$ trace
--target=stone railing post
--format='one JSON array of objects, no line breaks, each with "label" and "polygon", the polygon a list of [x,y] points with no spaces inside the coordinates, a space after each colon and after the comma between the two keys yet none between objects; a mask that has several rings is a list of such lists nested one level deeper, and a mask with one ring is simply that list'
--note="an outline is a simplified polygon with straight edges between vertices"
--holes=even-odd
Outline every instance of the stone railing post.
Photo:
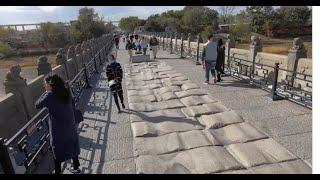
[{"label": "stone railing post", "polygon": [[183,33],[181,33],[181,39],[180,52],[180,58],[183,58]]},{"label": "stone railing post", "polygon": [[173,33],[170,33],[170,54],[173,54],[173,42],[172,44],[173,37]]},{"label": "stone railing post", "polygon": [[84,62],[82,58],[83,58],[81,49],[80,44],[77,44],[75,48],[75,57],[77,65],[78,71],[79,69],[79,72],[82,67],[82,65]]},{"label": "stone railing post", "polygon": [[190,56],[191,52],[191,40],[190,42],[191,38],[191,33],[188,33],[188,37],[187,42],[188,46],[187,49],[188,47],[187,51]]},{"label": "stone railing post", "polygon": [[165,49],[165,32],[163,32],[162,37],[162,47],[164,51]]},{"label": "stone railing post", "polygon": [[56,61],[57,65],[62,65],[65,71],[66,79],[69,79],[70,75],[69,77],[68,67],[67,69],[66,59],[62,48],[60,48],[57,53],[56,56]]},{"label": "stone railing post", "polygon": [[179,33],[175,32],[175,44],[174,51],[177,51],[177,38],[178,34]]},{"label": "stone railing post", "polygon": [[225,49],[227,57],[227,62],[229,70],[231,69],[230,56],[230,50],[231,48],[235,48],[235,41],[232,36],[228,35],[227,39],[228,38],[225,45]]},{"label": "stone railing post", "polygon": [[297,68],[299,59],[302,58],[307,58],[307,51],[304,46],[303,43],[303,41],[299,38],[294,38],[293,42],[293,46],[288,52],[287,66],[286,69],[292,72],[287,72],[286,75],[286,80],[289,81],[290,85],[294,86],[294,79],[296,75]]},{"label": "stone railing post", "polygon": [[251,41],[249,53],[249,58],[248,60],[252,62],[252,67],[251,74],[253,75],[255,72],[255,62],[257,53],[262,51],[262,46],[260,38],[256,36],[251,36]]},{"label": "stone railing post", "polygon": [[30,120],[34,113],[34,105],[32,99],[31,93],[28,88],[27,85],[26,79],[20,76],[21,71],[21,67],[18,65],[16,65],[11,67],[9,72],[6,75],[5,80],[3,84],[5,88],[5,92],[6,94],[11,93],[15,94],[18,99],[22,99],[18,105],[19,106],[24,110],[28,120]]},{"label": "stone railing post", "polygon": [[165,44],[167,44],[165,46],[166,50],[169,46],[169,33],[166,33],[166,40],[165,38],[166,42]]},{"label": "stone railing post", "polygon": [[196,65],[200,65],[199,61],[200,55],[200,34],[198,34],[197,37],[197,45],[196,60]]},{"label": "stone railing post", "polygon": [[72,45],[68,48],[67,55],[67,60],[72,59],[73,59],[73,66],[75,66],[76,73],[77,73],[79,72],[77,59],[76,56],[75,49],[73,45]]},{"label": "stone railing post", "polygon": [[51,64],[49,63],[48,62],[48,61],[47,57],[43,56],[40,56],[37,61],[37,64],[38,68],[37,66],[38,75],[47,74],[51,72],[52,70]]}]

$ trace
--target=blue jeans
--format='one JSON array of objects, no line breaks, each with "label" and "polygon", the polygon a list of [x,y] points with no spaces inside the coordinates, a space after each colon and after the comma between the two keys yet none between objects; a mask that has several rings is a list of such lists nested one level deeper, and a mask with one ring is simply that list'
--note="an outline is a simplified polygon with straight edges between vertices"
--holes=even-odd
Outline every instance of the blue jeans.
[{"label": "blue jeans", "polygon": [[209,72],[210,70],[211,72],[212,77],[216,78],[216,74],[215,69],[216,61],[205,61],[205,77],[206,81],[209,81],[209,75],[210,77]]}]

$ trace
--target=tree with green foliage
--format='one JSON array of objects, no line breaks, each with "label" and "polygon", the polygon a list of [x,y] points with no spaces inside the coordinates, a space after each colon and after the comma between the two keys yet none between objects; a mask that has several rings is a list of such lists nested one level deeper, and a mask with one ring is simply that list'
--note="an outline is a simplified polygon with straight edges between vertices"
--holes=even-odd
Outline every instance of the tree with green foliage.
[{"label": "tree with green foliage", "polygon": [[[272,6],[248,6],[246,10],[250,18],[251,22],[251,29],[252,31],[257,33],[261,33],[265,34],[266,30],[269,31],[268,27],[269,28],[271,27],[271,23],[273,20],[273,18],[274,10]],[[268,24],[268,26],[265,25],[266,21]]]},{"label": "tree with green foliage", "polygon": [[128,16],[130,17],[122,18],[120,19],[119,26],[122,30],[124,30],[128,32],[133,32],[135,28],[139,26],[143,26],[144,21],[135,16]]},{"label": "tree with green foliage", "polygon": [[287,34],[289,35],[296,36],[302,34],[306,33],[305,32],[304,30],[306,26],[308,26],[310,22],[309,21],[311,18],[311,10],[309,7],[305,6],[282,6],[276,10],[275,15],[275,20],[274,25],[276,29],[275,34],[279,35],[283,35]]},{"label": "tree with green foliage", "polygon": [[202,32],[206,27],[211,26],[214,30],[218,30],[218,12],[212,9],[202,6],[187,6],[182,10],[175,10],[177,11],[172,10],[159,14],[155,14],[148,17],[145,24],[145,29],[148,31],[154,31],[158,32],[165,31],[165,27],[170,27],[179,33],[183,33],[186,34],[190,33],[194,35]]},{"label": "tree with green foliage", "polygon": [[6,57],[9,57],[15,54],[15,52],[7,43],[0,41],[0,54],[2,54]]},{"label": "tree with green foliage", "polygon": [[67,42],[66,41],[64,32],[62,28],[63,28],[63,24],[61,23],[54,23],[48,22],[46,23],[41,23],[40,26],[40,31],[43,37],[43,39],[46,45],[46,47],[54,46],[55,47],[64,47]]},{"label": "tree with green foliage", "polygon": [[183,9],[182,26],[183,31],[184,29],[184,33],[188,33],[196,34],[202,32],[204,28],[208,26],[217,25],[218,14],[217,11],[211,9],[206,7],[200,6],[195,6],[197,7],[192,6],[188,6]]},{"label": "tree with green foliage", "polygon": [[73,43],[77,42],[77,43],[82,41],[92,39],[90,38],[95,38],[99,37],[104,34],[107,33],[107,29],[104,22],[103,17],[104,16],[99,16],[99,14],[95,12],[93,8],[84,7],[79,10],[78,20],[71,23],[70,32],[70,38]]}]

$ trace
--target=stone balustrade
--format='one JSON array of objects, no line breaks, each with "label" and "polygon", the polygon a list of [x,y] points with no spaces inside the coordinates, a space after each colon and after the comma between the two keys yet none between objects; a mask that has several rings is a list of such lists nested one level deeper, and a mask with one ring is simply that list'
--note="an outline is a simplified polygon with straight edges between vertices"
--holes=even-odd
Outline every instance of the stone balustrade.
[{"label": "stone balustrade", "polygon": [[0,99],[0,137],[7,138],[11,137],[29,121],[38,111],[34,105],[39,96],[44,92],[43,81],[44,77],[48,74],[58,74],[66,80],[72,80],[82,68],[84,63],[87,63],[102,49],[101,53],[96,57],[100,59],[93,62],[98,66],[101,64],[102,60],[106,59],[106,54],[110,49],[103,48],[108,44],[113,42],[113,37],[111,33],[95,39],[92,39],[86,42],[72,46],[65,50],[60,48],[56,56],[56,61],[58,65],[56,67],[52,68],[48,61],[47,57],[42,56],[38,59],[37,64],[38,77],[28,82],[24,78],[20,76],[21,70],[19,65],[11,67],[10,71],[7,74],[4,84],[6,95],[3,99]]},{"label": "stone balustrade", "polygon": [[[232,36],[228,35],[227,40],[225,44],[225,64],[228,65],[231,59],[239,59],[244,60],[243,64],[251,65],[253,74],[263,75],[263,74],[267,73],[266,76],[272,79],[273,70],[275,63],[279,63],[280,71],[279,70],[278,82],[283,82],[290,83],[292,86],[300,88],[307,91],[311,91],[313,86],[309,83],[299,79],[306,79],[311,81],[312,77],[312,59],[307,57],[306,50],[301,39],[299,38],[294,38],[292,48],[288,51],[288,55],[282,55],[262,52],[263,46],[260,37],[254,36],[251,37],[251,42],[249,46],[249,50],[243,49],[235,48],[235,41]],[[198,65],[201,60],[201,55],[203,48],[204,43],[199,43],[190,41],[190,33],[186,38],[181,34],[180,38],[178,37],[179,33],[175,33],[173,38],[167,37],[167,33],[150,33],[147,35],[142,35],[149,39],[152,36],[156,36],[159,40],[161,47],[163,42],[172,43],[172,49],[180,54],[181,48],[181,44],[183,44],[183,52],[188,56],[196,60]],[[252,64],[258,64],[267,65],[262,69],[256,69],[256,66]],[[196,57],[197,51],[199,45],[199,57]],[[299,73],[303,73],[305,75],[297,74]],[[298,78],[292,79],[293,76]],[[306,75],[308,77],[302,77]]]}]

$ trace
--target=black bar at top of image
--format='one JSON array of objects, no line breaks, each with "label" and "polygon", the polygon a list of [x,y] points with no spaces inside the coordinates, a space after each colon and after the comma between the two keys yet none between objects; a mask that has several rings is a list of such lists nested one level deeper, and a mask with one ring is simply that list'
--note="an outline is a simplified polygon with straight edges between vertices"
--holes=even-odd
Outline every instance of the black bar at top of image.
[{"label": "black bar at top of image", "polygon": [[218,6],[224,5],[241,6],[241,5],[246,6],[262,5],[279,6],[302,6],[309,5],[307,6],[316,5],[320,5],[320,0],[0,0],[0,5],[13,5],[18,6],[33,5],[60,6],[77,6],[75,5],[84,6],[114,6],[112,5],[123,6],[127,5],[134,6],[146,6],[169,5],[178,6],[182,5],[186,6],[193,5]]}]

